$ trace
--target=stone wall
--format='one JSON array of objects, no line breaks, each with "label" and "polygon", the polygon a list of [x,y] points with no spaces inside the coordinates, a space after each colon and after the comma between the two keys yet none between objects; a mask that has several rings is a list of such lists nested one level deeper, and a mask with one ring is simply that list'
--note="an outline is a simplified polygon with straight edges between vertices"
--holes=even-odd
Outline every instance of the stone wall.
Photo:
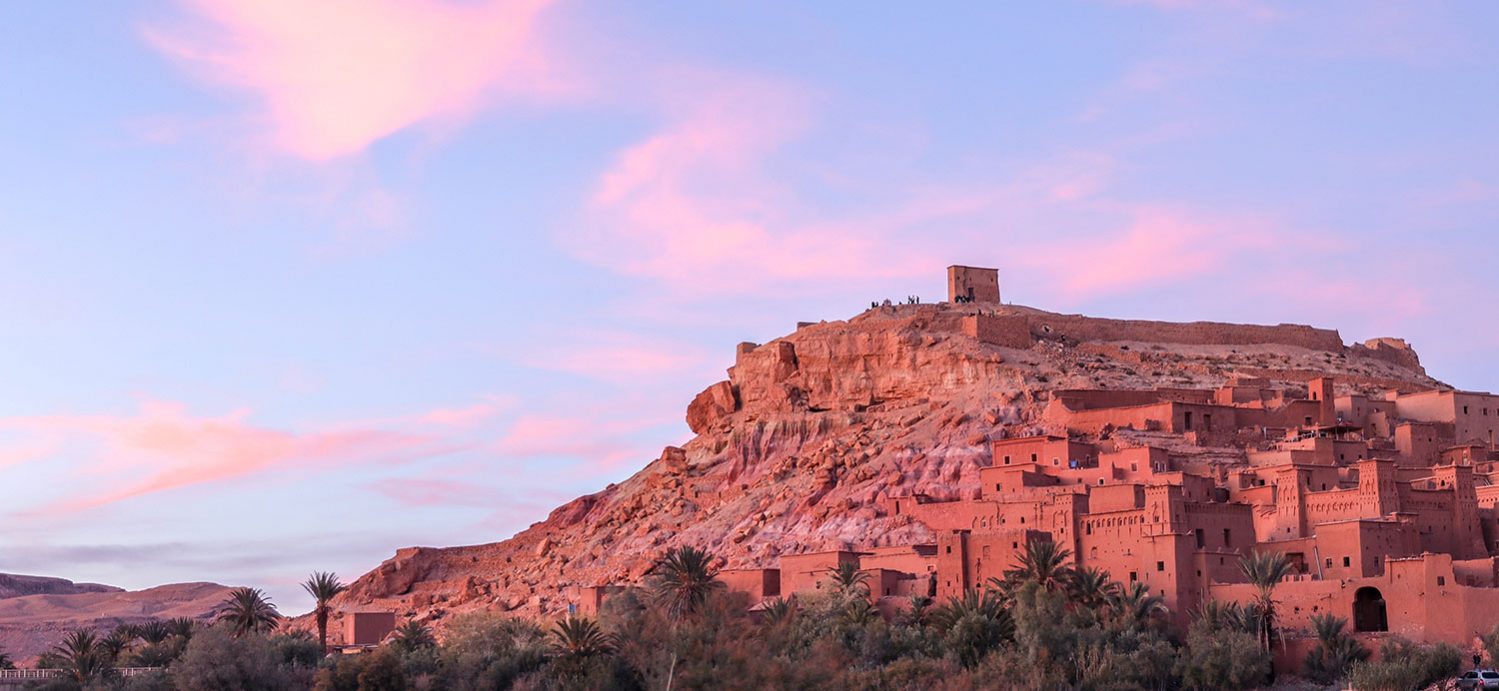
[{"label": "stone wall", "polygon": [[961,322],[961,332],[982,342],[1008,348],[1026,349],[1032,347],[1033,341],[1029,321],[1025,316],[1014,316],[972,315],[964,317]]},{"label": "stone wall", "polygon": [[1273,326],[1230,324],[1211,322],[1194,322],[1182,323],[1094,318],[1077,315],[1054,315],[1047,314],[1030,317],[1032,335],[1042,339],[1063,337],[1078,341],[1131,341],[1196,345],[1243,345],[1270,344],[1285,345],[1332,352],[1341,352],[1345,347],[1337,330],[1320,329],[1303,325],[1284,324]]}]

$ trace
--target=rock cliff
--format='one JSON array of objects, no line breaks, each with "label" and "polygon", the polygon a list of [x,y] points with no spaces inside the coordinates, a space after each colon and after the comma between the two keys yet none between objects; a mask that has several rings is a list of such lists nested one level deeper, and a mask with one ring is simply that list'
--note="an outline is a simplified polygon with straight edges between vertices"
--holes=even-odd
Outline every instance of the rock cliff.
[{"label": "rock cliff", "polygon": [[[987,440],[1049,431],[1042,412],[1057,389],[1216,388],[1232,378],[1257,378],[1294,391],[1316,376],[1336,376],[1341,391],[1413,390],[1444,386],[1428,377],[1410,347],[1394,338],[1347,347],[1335,331],[1297,325],[1253,326],[1207,323],[1180,324],[1096,319],[1013,306],[940,304],[877,307],[848,320],[808,324],[767,344],[739,344],[726,380],[709,385],[687,407],[687,422],[696,436],[681,447],[668,447],[631,478],[558,507],[546,519],[502,542],[465,547],[405,549],[355,581],[337,605],[394,609],[400,616],[441,622],[449,613],[484,608],[534,615],[563,612],[578,586],[638,582],[661,551],[684,543],[706,548],[729,567],[773,566],[779,555],[839,547],[864,547],[932,540],[930,530],[904,515],[887,514],[882,498],[917,493],[948,498],[977,492],[977,470],[990,463]],[[1156,439],[1206,463],[1243,462],[1233,453]]]}]

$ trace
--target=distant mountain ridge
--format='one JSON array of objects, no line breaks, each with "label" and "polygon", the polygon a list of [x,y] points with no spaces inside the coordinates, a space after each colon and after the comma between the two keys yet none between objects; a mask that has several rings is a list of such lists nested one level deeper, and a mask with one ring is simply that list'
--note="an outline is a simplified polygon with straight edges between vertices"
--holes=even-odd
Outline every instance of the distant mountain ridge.
[{"label": "distant mountain ridge", "polygon": [[89,583],[76,583],[60,578],[0,574],[0,649],[23,665],[58,643],[70,628],[87,627],[105,633],[121,624],[182,617],[206,620],[213,618],[230,591],[230,587],[212,583],[178,583],[131,591],[113,586]]},{"label": "distant mountain ridge", "polygon": [[85,593],[123,592],[123,588],[95,583],[78,583],[61,578],[0,573],[0,599],[4,599],[34,595],[71,595]]}]

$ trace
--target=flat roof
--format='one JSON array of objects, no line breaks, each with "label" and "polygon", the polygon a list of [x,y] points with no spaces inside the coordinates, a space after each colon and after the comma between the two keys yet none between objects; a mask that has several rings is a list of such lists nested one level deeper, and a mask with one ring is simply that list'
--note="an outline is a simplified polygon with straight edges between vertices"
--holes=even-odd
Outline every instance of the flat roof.
[{"label": "flat roof", "polygon": [[998,271],[998,268],[983,267],[968,265],[960,265],[954,264],[947,267],[949,269],[957,268],[982,270],[991,271]]}]

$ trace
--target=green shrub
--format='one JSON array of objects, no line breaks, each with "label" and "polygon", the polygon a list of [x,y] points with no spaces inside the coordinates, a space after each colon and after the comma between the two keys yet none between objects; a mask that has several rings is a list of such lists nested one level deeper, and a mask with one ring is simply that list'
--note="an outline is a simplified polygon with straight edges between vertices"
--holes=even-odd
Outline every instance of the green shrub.
[{"label": "green shrub", "polygon": [[1207,691],[1218,689],[1247,689],[1260,686],[1271,674],[1271,656],[1261,648],[1259,638],[1238,628],[1216,628],[1207,622],[1200,620],[1189,629],[1186,649],[1179,658],[1177,671],[1185,688]]},{"label": "green shrub", "polygon": [[226,688],[244,691],[274,691],[289,687],[292,679],[281,667],[276,652],[265,638],[252,633],[235,639],[225,627],[211,627],[193,636],[182,656],[170,669],[173,679],[179,691],[221,691]]},{"label": "green shrub", "polygon": [[1350,683],[1361,691],[1406,691],[1424,688],[1432,684],[1456,676],[1462,668],[1464,653],[1453,645],[1444,643],[1428,646],[1422,646],[1401,638],[1391,638],[1382,643],[1379,662],[1360,662],[1352,666],[1348,676]]}]

